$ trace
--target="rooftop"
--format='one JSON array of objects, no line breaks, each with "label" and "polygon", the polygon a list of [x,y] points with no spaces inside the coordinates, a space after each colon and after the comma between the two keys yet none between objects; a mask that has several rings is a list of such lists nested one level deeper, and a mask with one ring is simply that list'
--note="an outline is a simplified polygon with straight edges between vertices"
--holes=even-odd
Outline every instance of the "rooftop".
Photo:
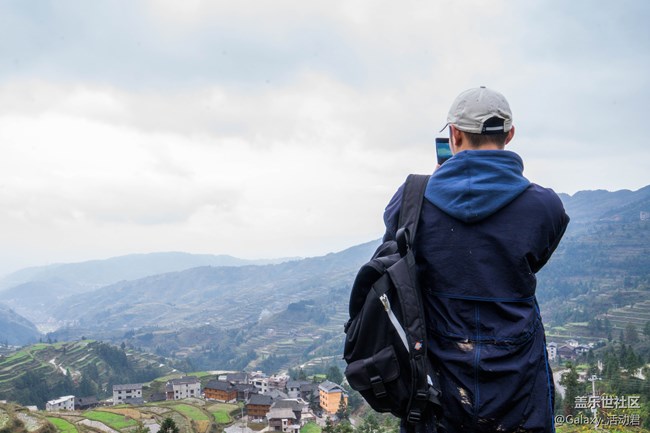
[{"label": "rooftop", "polygon": [[65,402],[75,398],[75,396],[73,395],[69,395],[67,396],[63,396],[56,399],[50,400],[46,403],[51,404],[57,404]]},{"label": "rooftop", "polygon": [[270,406],[273,402],[273,400],[270,396],[258,394],[254,394],[252,395],[251,395],[247,403],[247,404],[252,405],[266,405]]},{"label": "rooftop", "polygon": [[113,385],[113,391],[128,390],[141,390],[143,385],[141,384],[143,383],[137,383],[135,384],[123,384]]},{"label": "rooftop", "polygon": [[223,381],[215,380],[211,380],[205,385],[204,389],[212,389],[222,391],[229,391],[235,389],[233,385],[231,385],[231,383]]},{"label": "rooftop", "polygon": [[341,386],[330,381],[326,380],[319,385],[319,389],[320,389],[326,392],[341,392],[345,393],[345,391]]}]

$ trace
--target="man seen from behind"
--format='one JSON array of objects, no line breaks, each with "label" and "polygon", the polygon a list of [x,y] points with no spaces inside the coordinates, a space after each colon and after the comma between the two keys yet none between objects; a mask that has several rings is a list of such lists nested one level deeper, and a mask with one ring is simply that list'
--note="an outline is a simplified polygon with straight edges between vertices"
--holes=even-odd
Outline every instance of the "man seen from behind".
[{"label": "man seen from behind", "polygon": [[[554,432],[554,384],[547,357],[544,330],[535,294],[537,273],[547,262],[560,241],[569,221],[559,197],[552,191],[530,182],[523,175],[523,162],[516,153],[504,149],[515,134],[510,106],[502,94],[481,86],[461,93],[452,104],[447,120],[453,157],[435,170],[427,185],[414,246],[427,321],[429,357],[439,374],[442,396],[442,414],[436,427],[430,425],[427,430],[452,433],[509,432]],[[386,230],[384,241],[395,238],[403,186],[397,192],[388,205],[384,215]]]}]

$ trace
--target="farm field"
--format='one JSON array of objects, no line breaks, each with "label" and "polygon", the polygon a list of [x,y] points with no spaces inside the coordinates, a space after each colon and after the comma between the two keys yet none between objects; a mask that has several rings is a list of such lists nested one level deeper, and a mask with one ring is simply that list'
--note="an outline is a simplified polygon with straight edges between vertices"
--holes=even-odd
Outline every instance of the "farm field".
[{"label": "farm field", "polygon": [[105,432],[132,433],[141,424],[155,432],[165,418],[171,418],[183,433],[207,433],[221,430],[234,422],[235,416],[239,414],[240,408],[237,404],[212,403],[197,399],[182,400],[147,404],[142,406],[129,406],[103,407],[85,411],[31,412],[22,406],[0,403],[0,429],[4,433],[14,433],[13,426],[21,424],[26,428],[21,433],[94,433]]},{"label": "farm field", "polygon": [[51,423],[52,423],[57,430],[62,433],[78,433],[78,429],[71,423],[61,418],[55,417],[45,417]]}]

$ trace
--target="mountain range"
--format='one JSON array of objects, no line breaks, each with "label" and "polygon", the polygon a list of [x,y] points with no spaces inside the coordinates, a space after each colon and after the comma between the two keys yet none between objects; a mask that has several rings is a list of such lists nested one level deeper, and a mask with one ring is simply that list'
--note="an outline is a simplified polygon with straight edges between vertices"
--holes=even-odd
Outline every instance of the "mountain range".
[{"label": "mountain range", "polygon": [[[166,355],[179,354],[192,357],[203,366],[209,367],[217,360],[239,367],[262,362],[271,355],[284,356],[294,361],[340,353],[342,326],[346,319],[349,290],[357,270],[372,254],[380,240],[375,240],[343,251],[313,258],[279,260],[275,263],[253,263],[229,257],[167,253],[127,256],[105,260],[28,269],[12,274],[0,281],[0,301],[10,308],[0,309],[0,321],[11,314],[10,325],[0,327],[0,339],[15,344],[25,344],[38,338],[30,321],[60,340],[72,340],[84,337],[118,341]],[[540,275],[538,290],[541,307],[551,319],[563,309],[553,306],[585,291],[588,283],[594,293],[623,283],[624,277],[637,291],[650,290],[649,223],[641,218],[643,212],[650,212],[650,185],[637,191],[582,191],[571,196],[564,194],[560,196],[572,220],[559,250]],[[15,326],[32,331],[4,336]],[[18,320],[18,313],[29,320]]]}]

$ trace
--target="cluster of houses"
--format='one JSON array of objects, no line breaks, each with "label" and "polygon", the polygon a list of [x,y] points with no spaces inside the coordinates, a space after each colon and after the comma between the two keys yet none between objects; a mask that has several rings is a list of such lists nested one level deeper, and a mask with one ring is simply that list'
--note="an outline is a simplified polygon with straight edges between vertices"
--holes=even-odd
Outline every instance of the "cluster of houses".
[{"label": "cluster of houses", "polygon": [[547,352],[549,361],[564,360],[574,360],[581,355],[585,354],[595,346],[592,342],[588,345],[581,344],[576,340],[570,339],[560,345],[555,342],[549,342],[547,345]]},{"label": "cluster of houses", "polygon": [[[305,380],[291,380],[287,375],[276,375],[269,377],[260,372],[249,373],[237,372],[223,374],[203,385],[197,376],[188,376],[170,380],[164,386],[164,393],[152,395],[147,401],[176,400],[188,398],[201,398],[218,402],[231,403],[243,402],[247,416],[252,421],[267,421],[271,431],[294,432],[307,422],[315,420],[317,415],[328,417],[334,416],[340,409],[348,404],[348,393],[339,385],[329,381],[318,383]],[[128,404],[139,405],[144,403],[142,384],[121,384],[113,386],[113,405]],[[70,395],[47,402],[46,411],[72,410],[80,410],[80,400]]]}]

